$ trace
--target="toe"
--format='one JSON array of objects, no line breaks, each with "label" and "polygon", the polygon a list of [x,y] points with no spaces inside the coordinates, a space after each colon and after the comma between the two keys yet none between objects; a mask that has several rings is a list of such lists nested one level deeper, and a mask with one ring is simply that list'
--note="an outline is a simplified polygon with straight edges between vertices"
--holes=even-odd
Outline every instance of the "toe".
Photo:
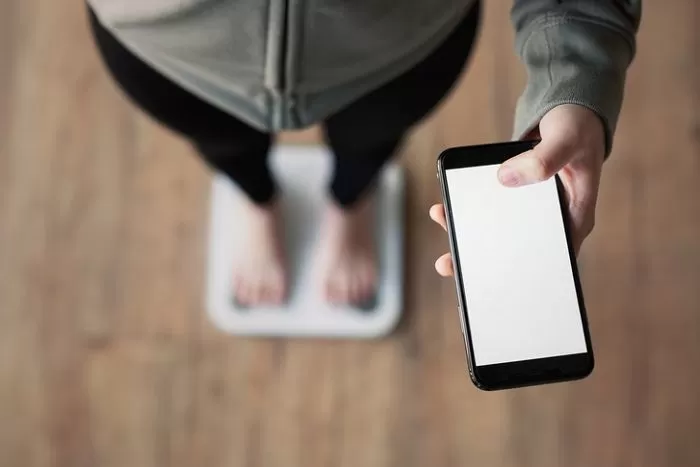
[{"label": "toe", "polygon": [[259,300],[261,304],[273,304],[272,288],[270,284],[266,283],[261,284],[259,296]]},{"label": "toe", "polygon": [[249,286],[248,293],[248,300],[251,305],[257,305],[260,303],[261,299],[262,285],[263,283],[260,277],[255,277],[251,282]]},{"label": "toe", "polygon": [[355,303],[360,303],[366,301],[371,295],[372,290],[373,286],[371,279],[370,272],[367,270],[363,270],[358,276],[358,288],[357,295],[355,299]]},{"label": "toe", "polygon": [[268,279],[263,290],[262,296],[262,300],[266,303],[277,305],[282,304],[282,283],[280,279],[276,274],[272,274]]},{"label": "toe", "polygon": [[287,290],[286,280],[283,271],[280,270],[275,272],[272,280],[271,293],[271,298],[275,303],[279,304],[283,302],[286,298]]},{"label": "toe", "polygon": [[337,305],[344,305],[348,303],[350,299],[350,294],[351,278],[348,272],[343,270],[341,270],[336,272],[331,281],[332,283],[332,289],[333,303]]},{"label": "toe", "polygon": [[378,288],[378,273],[375,266],[369,266],[367,272],[366,278],[367,282],[368,295],[372,296],[375,294]]},{"label": "toe", "polygon": [[232,295],[237,299],[235,300],[240,300],[240,298],[242,286],[240,278],[238,276],[234,276],[233,280],[232,281]]},{"label": "toe", "polygon": [[273,305],[279,305],[279,301],[277,297],[277,293],[275,287],[273,283],[268,283],[270,284],[266,284],[262,290],[261,297],[262,302],[266,304]]},{"label": "toe", "polygon": [[324,292],[326,300],[330,303],[335,303],[337,300],[337,294],[335,282],[332,280],[326,280],[324,286]]},{"label": "toe", "polygon": [[339,301],[344,304],[351,303],[351,297],[352,289],[351,291],[352,283],[352,278],[349,274],[345,274],[340,284],[339,289]]},{"label": "toe", "polygon": [[336,284],[332,284],[329,286],[328,297],[328,301],[334,305],[338,305],[342,303],[342,291],[340,287]]},{"label": "toe", "polygon": [[249,289],[248,285],[244,280],[240,280],[238,284],[236,295],[237,301],[242,305],[249,305]]},{"label": "toe", "polygon": [[355,304],[359,303],[362,299],[363,291],[362,276],[358,271],[352,278],[349,284],[348,289],[348,302]]},{"label": "toe", "polygon": [[363,265],[361,270],[361,274],[363,289],[367,291],[367,293],[371,293],[376,285],[376,270],[372,262],[368,262]]}]

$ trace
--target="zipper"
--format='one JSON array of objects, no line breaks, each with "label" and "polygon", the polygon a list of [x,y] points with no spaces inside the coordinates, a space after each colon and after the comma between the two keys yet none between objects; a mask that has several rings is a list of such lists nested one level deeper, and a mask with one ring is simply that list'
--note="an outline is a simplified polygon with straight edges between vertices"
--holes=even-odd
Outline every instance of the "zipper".
[{"label": "zipper", "polygon": [[291,94],[293,89],[294,71],[294,50],[298,45],[294,38],[289,36],[294,32],[291,22],[297,20],[296,16],[299,12],[292,8],[300,8],[298,0],[269,0],[269,7],[267,56],[265,62],[265,87],[268,92],[268,103],[270,111],[270,127],[274,132],[297,124],[296,108],[297,104],[295,96]]},{"label": "zipper", "polygon": [[269,4],[268,35],[265,82],[269,95],[268,103],[270,112],[270,126],[273,131],[278,131],[287,126],[289,118],[289,108],[293,106],[288,104],[289,80],[287,63],[290,55],[289,49],[292,42],[289,37],[291,30],[289,23],[291,14],[290,15],[291,0],[270,0]]},{"label": "zipper", "polygon": [[269,111],[269,126],[272,131],[276,131],[283,127],[284,119],[284,111],[282,104],[287,86],[287,79],[285,71],[285,63],[287,59],[287,49],[289,41],[287,35],[289,30],[287,25],[289,14],[289,0],[268,0],[267,37],[267,44],[265,48],[265,71],[264,86],[267,91],[267,104]]},{"label": "zipper", "polygon": [[287,75],[287,58],[289,54],[288,49],[290,40],[289,40],[288,35],[290,30],[289,25],[289,15],[290,4],[289,0],[282,0],[281,10],[282,8],[282,28],[281,32],[280,45],[278,78],[277,79],[280,96],[284,97],[286,95],[288,78]]}]

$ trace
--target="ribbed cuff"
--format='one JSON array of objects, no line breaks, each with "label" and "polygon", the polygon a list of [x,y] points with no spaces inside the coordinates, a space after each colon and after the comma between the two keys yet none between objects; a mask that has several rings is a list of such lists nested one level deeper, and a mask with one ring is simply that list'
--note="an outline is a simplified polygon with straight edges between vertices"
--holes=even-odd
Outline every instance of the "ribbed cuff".
[{"label": "ribbed cuff", "polygon": [[525,39],[518,50],[528,70],[528,83],[518,102],[514,125],[514,139],[520,139],[534,129],[545,114],[556,106],[567,104],[581,105],[595,112],[602,120],[605,130],[606,158],[612,148],[613,138],[622,102],[626,70],[633,56],[633,50],[625,39],[615,31],[584,19],[565,16],[549,18],[540,22]]}]

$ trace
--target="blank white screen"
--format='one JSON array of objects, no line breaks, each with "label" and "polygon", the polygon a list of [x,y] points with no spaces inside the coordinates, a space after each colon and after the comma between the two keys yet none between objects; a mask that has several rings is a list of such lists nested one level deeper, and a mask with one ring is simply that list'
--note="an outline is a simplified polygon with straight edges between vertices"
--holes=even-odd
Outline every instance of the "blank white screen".
[{"label": "blank white screen", "polygon": [[517,188],[503,187],[497,179],[498,165],[448,169],[446,175],[462,280],[465,290],[467,314],[471,333],[474,361],[477,366],[580,353],[585,353],[587,349],[571,266],[555,180]]}]

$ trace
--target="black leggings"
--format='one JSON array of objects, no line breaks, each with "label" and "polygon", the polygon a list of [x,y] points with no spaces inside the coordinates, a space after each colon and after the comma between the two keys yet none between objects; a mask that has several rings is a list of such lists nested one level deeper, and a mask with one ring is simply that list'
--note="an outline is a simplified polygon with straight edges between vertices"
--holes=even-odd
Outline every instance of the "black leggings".
[{"label": "black leggings", "polygon": [[[330,188],[332,196],[341,206],[350,207],[370,187],[383,165],[391,158],[407,131],[438,105],[456,82],[469,57],[479,24],[479,7],[478,3],[445,42],[423,61],[402,75],[365,95],[324,121],[325,135],[335,157],[335,168]],[[108,69],[127,95],[141,108],[162,124],[188,138],[211,166],[227,175],[257,204],[269,203],[275,195],[275,184],[268,168],[267,159],[272,137],[245,124],[230,114],[207,103],[163,76],[131,53],[100,24],[94,13],[90,10],[90,20],[96,42]]]}]

